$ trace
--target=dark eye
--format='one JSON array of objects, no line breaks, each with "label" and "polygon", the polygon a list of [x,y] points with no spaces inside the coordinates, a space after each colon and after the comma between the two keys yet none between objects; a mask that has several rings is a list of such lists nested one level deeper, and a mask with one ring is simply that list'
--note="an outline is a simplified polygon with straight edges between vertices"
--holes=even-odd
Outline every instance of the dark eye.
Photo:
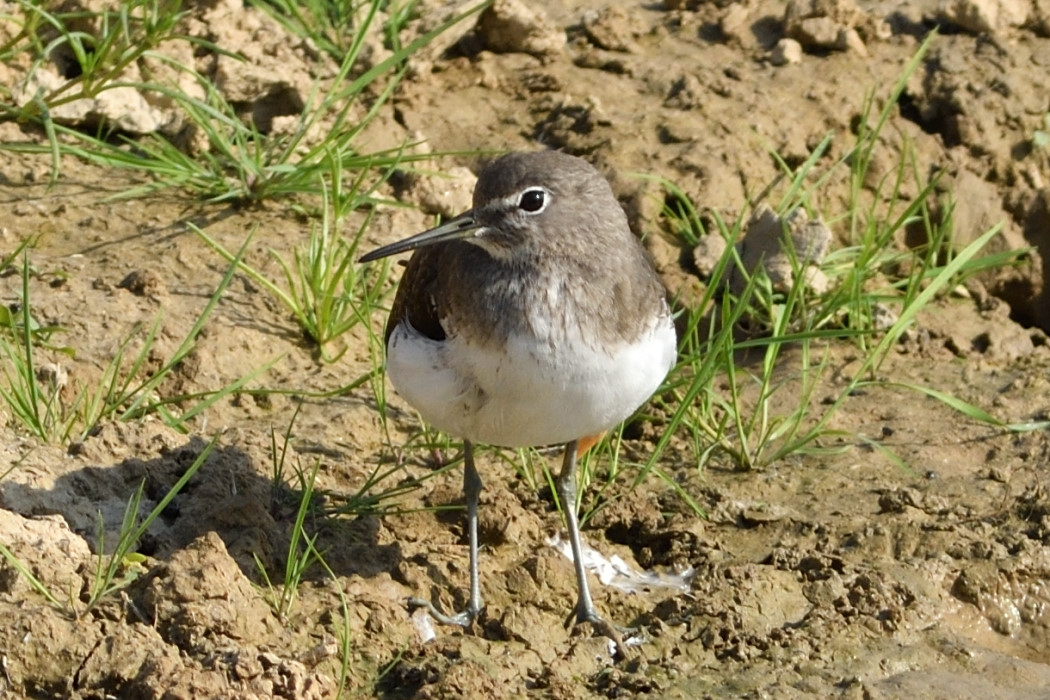
[{"label": "dark eye", "polygon": [[546,191],[537,188],[527,190],[521,194],[518,207],[525,212],[535,213],[545,207]]}]

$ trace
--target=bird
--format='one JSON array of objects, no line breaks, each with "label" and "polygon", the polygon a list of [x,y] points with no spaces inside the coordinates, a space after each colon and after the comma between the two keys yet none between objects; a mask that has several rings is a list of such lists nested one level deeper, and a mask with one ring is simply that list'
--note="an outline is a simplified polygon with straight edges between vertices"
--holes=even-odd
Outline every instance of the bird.
[{"label": "bird", "polygon": [[619,642],[620,631],[599,615],[588,586],[576,507],[578,457],[607,431],[626,420],[654,394],[675,364],[677,339],[665,289],[645,249],[635,235],[607,180],[587,161],[559,151],[511,152],[492,161],[479,173],[470,210],[431,229],[369,252],[359,259],[364,263],[413,250],[400,281],[385,329],[387,376],[398,393],[432,426],[463,440],[464,472],[470,587],[464,611],[444,615],[429,601],[411,598],[409,607],[425,607],[438,622],[470,628],[483,609],[478,566],[478,503],[483,484],[474,459],[475,443],[514,448],[564,445],[564,456],[556,484],[574,560],[578,597],[565,623],[590,623],[597,632]]}]

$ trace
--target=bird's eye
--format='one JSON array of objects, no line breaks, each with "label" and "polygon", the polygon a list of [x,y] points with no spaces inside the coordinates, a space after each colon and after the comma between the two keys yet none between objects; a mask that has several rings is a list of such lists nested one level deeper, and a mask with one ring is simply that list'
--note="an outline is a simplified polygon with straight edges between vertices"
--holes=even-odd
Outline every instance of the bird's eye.
[{"label": "bird's eye", "polygon": [[537,188],[533,188],[525,191],[521,194],[518,205],[521,210],[526,212],[533,213],[540,211],[546,206],[546,193],[543,189]]}]

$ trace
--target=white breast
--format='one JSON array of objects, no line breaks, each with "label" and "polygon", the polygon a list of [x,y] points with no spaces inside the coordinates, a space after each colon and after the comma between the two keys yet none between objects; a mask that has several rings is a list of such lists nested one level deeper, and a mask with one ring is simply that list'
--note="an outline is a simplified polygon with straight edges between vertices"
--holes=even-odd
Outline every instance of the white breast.
[{"label": "white breast", "polygon": [[654,319],[651,328],[635,343],[597,349],[571,335],[556,343],[538,340],[534,335],[511,335],[504,349],[470,344],[463,336],[450,336],[441,342],[425,337],[404,321],[393,330],[388,345],[387,372],[395,388],[434,427],[471,441],[509,447],[535,446],[564,443],[603,432],[627,418],[657,389],[675,361],[676,336],[669,316]]}]

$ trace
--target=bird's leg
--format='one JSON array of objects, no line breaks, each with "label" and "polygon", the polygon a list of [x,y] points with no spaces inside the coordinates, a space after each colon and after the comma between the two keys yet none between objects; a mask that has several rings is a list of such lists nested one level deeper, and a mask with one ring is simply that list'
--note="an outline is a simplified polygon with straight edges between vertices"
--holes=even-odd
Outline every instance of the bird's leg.
[{"label": "bird's leg", "polygon": [[482,488],[482,481],[474,463],[473,450],[473,444],[469,441],[465,441],[464,446],[465,453],[464,490],[467,507],[467,523],[469,546],[469,565],[470,587],[469,598],[466,613],[472,621],[480,614],[482,607],[479,576],[478,555],[478,506],[479,498]]},{"label": "bird's leg", "polygon": [[410,608],[421,607],[427,609],[431,616],[439,622],[445,624],[469,627],[481,612],[482,607],[478,563],[478,503],[483,484],[474,462],[473,445],[470,441],[464,441],[464,457],[465,463],[463,489],[466,498],[467,514],[467,528],[469,544],[469,561],[470,591],[466,610],[452,615],[446,615],[438,611],[431,602],[417,598],[410,598],[408,604]]},{"label": "bird's leg", "polygon": [[[577,440],[566,444],[562,469],[557,479],[557,486],[569,535],[578,587],[578,599],[574,611],[576,624],[589,623],[602,635],[616,642],[618,648],[622,650],[622,638],[619,632],[598,614],[591,597],[583,558],[582,545],[576,509],[576,496],[577,484],[576,480]],[[571,620],[573,613],[571,613],[565,624]]]}]

